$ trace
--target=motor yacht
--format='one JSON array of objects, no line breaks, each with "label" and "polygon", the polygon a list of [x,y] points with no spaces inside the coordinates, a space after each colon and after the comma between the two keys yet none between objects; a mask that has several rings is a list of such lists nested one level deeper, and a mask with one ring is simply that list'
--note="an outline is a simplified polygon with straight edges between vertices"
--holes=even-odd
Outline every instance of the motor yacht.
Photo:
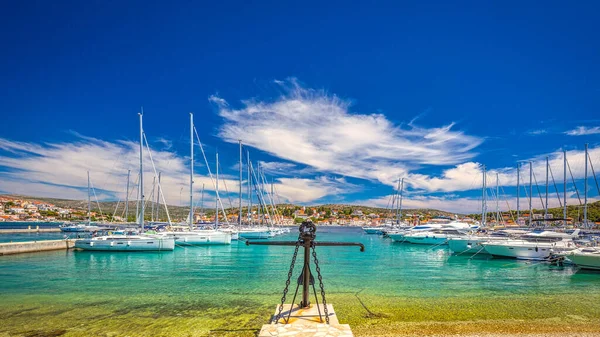
[{"label": "motor yacht", "polygon": [[572,234],[562,233],[564,232],[544,231],[528,233],[517,239],[499,240],[489,241],[481,243],[487,253],[496,257],[505,257],[521,259],[536,260],[544,260],[549,258],[553,254],[567,253],[566,252],[577,249],[573,239],[578,237],[579,230],[575,230]]},{"label": "motor yacht", "polygon": [[578,266],[583,269],[600,270],[600,247],[585,247],[577,249],[571,251],[566,254],[566,257],[571,261]]}]

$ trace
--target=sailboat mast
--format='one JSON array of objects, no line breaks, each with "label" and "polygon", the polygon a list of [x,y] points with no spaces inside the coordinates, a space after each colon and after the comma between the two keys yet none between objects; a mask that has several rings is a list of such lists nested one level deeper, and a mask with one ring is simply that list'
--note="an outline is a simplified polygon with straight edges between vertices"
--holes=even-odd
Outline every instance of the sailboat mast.
[{"label": "sailboat mast", "polygon": [[483,227],[486,223],[486,168],[484,164],[482,167],[482,178],[483,176],[482,185],[482,218],[481,223]]},{"label": "sailboat mast", "polygon": [[[399,211],[399,201],[396,205],[395,216],[396,214],[396,223],[399,224],[399,217],[398,219]],[[400,191],[401,179],[399,179],[398,182],[396,193],[397,197],[398,196],[400,195]],[[392,208],[393,210],[393,205],[394,203],[392,201]]]},{"label": "sailboat mast", "polygon": [[588,199],[588,143],[586,143],[585,146],[585,159],[584,180],[584,227],[587,227],[587,223]]},{"label": "sailboat mast", "polygon": [[88,170],[87,172],[88,188],[88,225],[91,225],[91,207],[90,184],[90,175]]},{"label": "sailboat mast", "polygon": [[517,163],[517,219],[517,224],[518,224],[520,217],[520,163]]},{"label": "sailboat mast", "polygon": [[548,213],[548,201],[549,183],[549,158],[547,155],[546,160],[546,183],[545,202],[545,213],[544,217],[546,220]]},{"label": "sailboat mast", "polygon": [[140,130],[140,175],[139,183],[140,203],[140,213],[139,222],[141,233],[143,233],[144,227],[144,210],[145,206],[144,201],[143,175],[143,107],[140,113],[139,112]]},{"label": "sailboat mast", "polygon": [[566,150],[563,150],[563,154],[564,164],[563,162],[564,168],[564,179],[563,184],[564,182],[563,194],[564,192],[563,199],[564,199],[563,206],[563,214],[564,224],[566,227],[567,223],[567,154]]},{"label": "sailboat mast", "polygon": [[194,216],[193,205],[193,181],[194,159],[194,128],[193,115],[190,111],[190,200],[189,223],[189,229],[192,230],[192,225],[194,221],[193,216]]},{"label": "sailboat mast", "polygon": [[499,200],[499,175],[500,174],[496,173],[496,213],[497,221],[500,222],[500,217]]},{"label": "sailboat mast", "polygon": [[247,186],[248,192],[248,221],[250,225],[252,222],[252,188],[251,171],[250,173],[251,168],[250,155],[248,150],[247,152],[247,168],[248,174],[247,172],[248,178],[248,188]]},{"label": "sailboat mast", "polygon": [[270,185],[271,189],[271,201],[272,205],[273,219],[278,220],[275,218],[276,212],[275,202],[274,191],[274,187],[273,180],[272,180]]},{"label": "sailboat mast", "polygon": [[403,192],[404,178],[402,178],[401,181],[400,194],[399,207],[399,211],[397,219],[397,223],[399,224],[402,216],[402,210]]},{"label": "sailboat mast", "polygon": [[219,166],[218,153],[216,153],[216,202],[215,209],[216,213],[215,214],[215,227],[216,229],[219,225],[219,216],[218,212],[219,212],[218,208],[219,202]]},{"label": "sailboat mast", "polygon": [[201,210],[200,211],[203,215],[204,217],[204,210],[203,206],[204,194],[205,185],[203,182],[201,192],[201,199],[200,206]]},{"label": "sailboat mast", "polygon": [[532,163],[530,160],[529,165],[530,174],[529,189],[529,226],[533,225],[532,224],[532,200],[533,186],[532,184],[533,180],[533,176]]},{"label": "sailboat mast", "polygon": [[156,218],[155,216],[156,221],[161,221],[159,220],[160,202],[161,190],[160,186],[161,178],[161,172],[159,172],[158,175],[158,184],[156,200]]},{"label": "sailboat mast", "polygon": [[[156,190],[156,176],[153,177],[152,192],[149,198],[153,198],[155,194]],[[151,200],[151,221],[154,222],[154,214],[155,206],[153,200]]]},{"label": "sailboat mast", "polygon": [[128,217],[129,199],[129,193],[130,175],[130,170],[128,170],[127,177],[126,189],[126,193],[125,212],[125,222],[128,222]]},{"label": "sailboat mast", "polygon": [[241,226],[242,224],[242,188],[243,170],[242,149],[242,142],[243,141],[239,140],[239,206],[238,225]]}]

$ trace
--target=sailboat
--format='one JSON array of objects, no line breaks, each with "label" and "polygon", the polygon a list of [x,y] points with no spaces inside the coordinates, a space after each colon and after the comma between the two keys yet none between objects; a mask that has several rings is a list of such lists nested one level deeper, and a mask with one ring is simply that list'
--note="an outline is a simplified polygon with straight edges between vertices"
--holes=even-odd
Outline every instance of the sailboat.
[{"label": "sailboat", "polygon": [[501,241],[489,241],[481,243],[487,253],[493,256],[500,257],[506,257],[531,260],[541,260],[548,259],[552,254],[563,253],[577,249],[573,239],[578,237],[579,230],[576,230],[571,234],[549,231],[534,232],[524,235],[517,239],[512,239]]},{"label": "sailboat", "polygon": [[61,232],[74,233],[88,232],[92,232],[97,231],[100,227],[92,225],[91,220],[91,205],[90,182],[90,176],[88,170],[87,174],[88,194],[88,218],[87,223],[70,223],[66,222],[59,226]]},{"label": "sailboat", "polygon": [[[159,233],[158,236],[161,237],[174,239],[176,244],[185,246],[202,245],[227,245],[231,244],[232,234],[228,232],[217,230],[218,222],[216,223],[215,230],[208,230],[200,229],[194,230],[193,226],[194,220],[193,188],[194,170],[194,127],[193,114],[190,112],[190,197],[190,211],[188,217],[188,223],[189,229],[186,231],[168,231]],[[217,180],[216,187],[218,190],[218,155],[217,158]],[[216,210],[218,215],[218,205]]]},{"label": "sailboat", "polygon": [[[156,237],[140,234],[133,232],[128,232],[122,231],[121,234],[112,234],[86,239],[79,239],[75,241],[75,248],[86,250],[107,251],[153,251],[174,250],[175,242],[173,238],[161,237]],[[140,124],[140,178],[139,182],[140,204],[139,225],[141,234],[144,230],[144,205],[143,182],[143,132],[142,113],[139,114]]]}]

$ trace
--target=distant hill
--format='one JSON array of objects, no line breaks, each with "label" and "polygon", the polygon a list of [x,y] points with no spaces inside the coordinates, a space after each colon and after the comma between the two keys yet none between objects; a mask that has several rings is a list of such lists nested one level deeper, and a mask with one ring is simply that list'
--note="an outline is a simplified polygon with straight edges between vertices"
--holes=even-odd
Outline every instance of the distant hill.
[{"label": "distant hill", "polygon": [[[567,205],[567,218],[572,219],[577,222],[583,222],[583,206],[579,205]],[[595,201],[597,202],[588,203],[588,222],[600,222],[600,201]],[[555,218],[563,218],[563,207],[557,207],[555,208],[549,208],[547,212]],[[533,214],[543,214],[545,210],[541,209],[533,209]],[[481,214],[471,214],[470,216],[477,219],[481,219]],[[521,210],[521,214],[527,214],[529,213],[528,209],[524,210]],[[513,210],[512,212],[514,216],[517,212]],[[501,212],[505,215],[508,215],[508,212]]]},{"label": "distant hill", "polygon": [[[383,208],[358,205],[338,204],[331,204],[308,206],[304,206],[289,204],[279,204],[278,208],[288,210],[283,214],[290,215],[295,211],[303,208],[310,209],[314,208],[322,212],[336,210],[343,214],[350,215],[354,212],[359,211],[365,215],[374,214],[379,215],[394,212]],[[55,205],[62,208],[67,208],[85,210],[87,209],[87,200],[76,200],[40,197],[17,195],[12,194],[3,196],[30,201],[38,201]],[[105,214],[111,215],[114,213],[118,216],[124,215],[125,206],[125,202],[119,202],[117,207],[117,201],[99,202],[101,211]],[[433,209],[403,209],[402,214],[415,214],[431,216],[445,216],[452,217],[458,213],[454,213]],[[169,205],[168,208],[170,217],[174,221],[185,219],[189,212],[189,207]],[[130,219],[135,216],[136,208],[136,201],[129,201],[129,213]],[[164,206],[160,206],[159,214],[160,220],[166,220],[166,215]],[[92,201],[91,207],[93,212],[100,212],[97,202]],[[209,215],[215,214],[212,204],[210,208],[205,208],[205,212]],[[147,202],[146,207],[149,215],[153,204],[152,202]],[[227,213],[236,213],[238,208],[234,207],[232,209],[226,208]],[[245,212],[246,208],[244,205],[243,209]]]}]

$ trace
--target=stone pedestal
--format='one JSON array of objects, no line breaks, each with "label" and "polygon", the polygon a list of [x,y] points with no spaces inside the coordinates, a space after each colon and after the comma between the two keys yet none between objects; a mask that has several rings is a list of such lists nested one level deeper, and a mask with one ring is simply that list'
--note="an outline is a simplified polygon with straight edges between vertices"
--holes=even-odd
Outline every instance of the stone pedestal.
[{"label": "stone pedestal", "polygon": [[[282,317],[276,321],[280,306],[279,304],[276,308],[270,324],[263,325],[258,337],[285,336],[312,337],[322,337],[329,336],[333,337],[342,336],[346,337],[353,336],[352,332],[348,324],[340,324],[335,313],[333,306],[330,304],[327,305],[330,324],[326,324],[324,308],[322,304],[316,305],[311,305],[310,308],[301,308],[297,305],[284,304],[282,312]],[[319,311],[320,310],[323,321],[320,320]],[[286,319],[290,315],[289,321]]]}]

